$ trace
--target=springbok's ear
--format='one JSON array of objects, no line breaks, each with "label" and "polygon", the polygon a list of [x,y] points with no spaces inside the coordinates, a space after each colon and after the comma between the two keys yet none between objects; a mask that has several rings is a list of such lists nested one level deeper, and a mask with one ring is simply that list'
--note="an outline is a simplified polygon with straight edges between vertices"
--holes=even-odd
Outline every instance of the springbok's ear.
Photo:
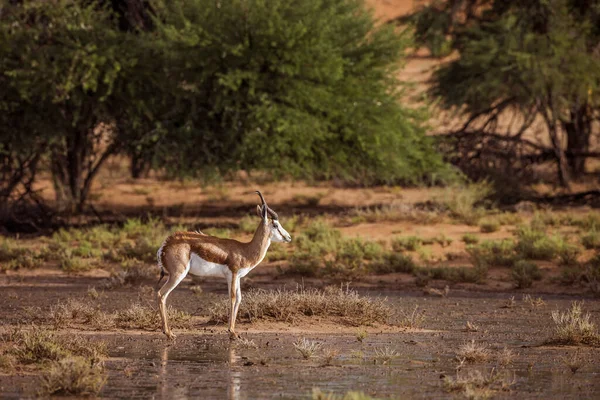
[{"label": "springbok's ear", "polygon": [[257,214],[261,219],[262,217],[262,210],[260,205],[257,205],[257,210],[256,208]]}]

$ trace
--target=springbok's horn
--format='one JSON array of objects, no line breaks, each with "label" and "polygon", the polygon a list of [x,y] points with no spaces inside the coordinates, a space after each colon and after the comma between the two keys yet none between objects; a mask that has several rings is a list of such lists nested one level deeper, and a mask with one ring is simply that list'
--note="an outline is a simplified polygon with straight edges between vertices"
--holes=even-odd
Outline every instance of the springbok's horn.
[{"label": "springbok's horn", "polygon": [[260,191],[256,191],[256,193],[260,196],[263,206],[269,214],[273,220],[278,220],[278,216],[276,212],[271,209],[266,203],[263,196]]},{"label": "springbok's horn", "polygon": [[256,191],[256,192],[260,197],[262,202],[263,212],[263,219],[267,220],[267,213],[269,209],[263,196],[260,191]]}]

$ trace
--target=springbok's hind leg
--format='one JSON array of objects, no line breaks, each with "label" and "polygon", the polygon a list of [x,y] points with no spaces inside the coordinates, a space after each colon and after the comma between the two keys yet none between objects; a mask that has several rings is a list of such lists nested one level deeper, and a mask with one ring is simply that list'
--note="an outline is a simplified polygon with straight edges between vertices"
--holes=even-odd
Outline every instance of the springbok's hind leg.
[{"label": "springbok's hind leg", "polygon": [[169,274],[168,279],[158,292],[158,297],[159,307],[162,323],[162,329],[165,334],[169,339],[174,340],[176,336],[173,334],[168,325],[168,320],[166,302],[168,296],[179,284],[185,277],[189,271],[189,265],[178,272]]}]

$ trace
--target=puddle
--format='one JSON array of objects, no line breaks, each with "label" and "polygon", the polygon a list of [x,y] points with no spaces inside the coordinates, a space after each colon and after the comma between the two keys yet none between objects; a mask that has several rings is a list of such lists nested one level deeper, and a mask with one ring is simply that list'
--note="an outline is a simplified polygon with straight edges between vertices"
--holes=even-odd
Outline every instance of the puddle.
[{"label": "puddle", "polygon": [[[445,399],[452,397],[442,389],[442,376],[456,376],[456,349],[470,340],[486,345],[494,354],[506,347],[514,353],[513,362],[499,368],[510,373],[512,385],[509,391],[496,392],[494,398],[511,398],[567,399],[600,398],[600,348],[543,347],[539,345],[550,336],[552,328],[551,316],[552,310],[569,308],[572,298],[549,298],[541,307],[534,307],[518,299],[514,308],[501,308],[512,294],[470,295],[463,297],[455,293],[449,298],[397,295],[385,293],[395,310],[412,311],[416,305],[425,315],[423,330],[389,333],[369,333],[361,344],[351,328],[342,333],[245,333],[249,325],[239,324],[239,333],[256,344],[257,348],[245,348],[239,344],[231,344],[222,329],[214,333],[195,331],[178,331],[177,341],[172,345],[159,333],[112,332],[105,334],[85,332],[90,336],[107,342],[110,357],[105,364],[110,377],[98,397],[114,399],[186,399],[199,398],[236,399],[309,398],[313,387],[342,394],[350,390],[364,391],[372,396],[384,398]],[[0,376],[0,398],[23,398],[33,393],[31,376]],[[331,365],[323,366],[323,357],[305,360],[295,351],[293,343],[303,337],[322,343],[322,348],[337,351]],[[465,374],[472,370],[480,370],[487,373],[498,366],[497,357],[488,362],[466,366],[458,373]],[[587,300],[583,309],[591,314],[593,322],[600,324],[600,300]],[[115,310],[136,299],[134,294],[111,298]],[[397,355],[385,365],[375,360],[377,353],[387,349]],[[576,354],[582,361],[574,374],[566,363]],[[182,308],[190,313],[198,308],[198,302],[192,297]],[[27,297],[27,305],[42,306],[44,298]],[[465,332],[466,321],[479,327],[476,332]],[[50,298],[59,297],[59,293],[50,292]],[[253,331],[261,332],[253,325]]]}]

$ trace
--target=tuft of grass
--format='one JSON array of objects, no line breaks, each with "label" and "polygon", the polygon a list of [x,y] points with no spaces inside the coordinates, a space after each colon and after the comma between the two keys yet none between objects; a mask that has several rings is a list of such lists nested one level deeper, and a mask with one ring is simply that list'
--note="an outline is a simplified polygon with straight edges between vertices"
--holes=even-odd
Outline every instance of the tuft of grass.
[{"label": "tuft of grass", "polygon": [[486,345],[478,344],[473,340],[472,340],[460,346],[457,352],[456,357],[460,362],[475,363],[484,362],[488,360],[491,355],[490,351]]},{"label": "tuft of grass", "polygon": [[[287,322],[293,322],[301,317],[308,316],[333,317],[355,326],[366,325],[374,323],[386,323],[391,315],[391,311],[385,299],[361,296],[355,291],[348,288],[330,287],[322,291],[315,289],[306,289],[299,287],[294,291],[280,289],[273,291],[259,289],[249,290],[239,308],[238,321],[271,320]],[[224,323],[228,322],[230,304],[228,299],[214,304],[209,310],[210,317],[212,322]]]},{"label": "tuft of grass", "polygon": [[511,270],[511,277],[515,282],[517,288],[528,288],[532,286],[534,281],[538,281],[542,279],[542,274],[538,266],[531,262],[524,260],[519,260],[514,265]]},{"label": "tuft of grass", "polygon": [[322,344],[315,341],[310,340],[303,338],[293,343],[293,345],[296,351],[301,354],[304,359],[308,359],[316,356],[316,353],[322,348]]},{"label": "tuft of grass", "polygon": [[399,324],[400,326],[408,328],[420,328],[425,320],[425,312],[419,310],[418,305],[415,306],[411,312],[406,312],[402,310],[400,311],[401,317]]},{"label": "tuft of grass", "polygon": [[367,337],[368,336],[368,332],[363,328],[359,328],[356,332],[356,337],[358,341],[362,343]]},{"label": "tuft of grass", "polygon": [[489,373],[483,373],[479,370],[470,370],[467,375],[461,375],[459,370],[455,378],[445,376],[442,384],[444,389],[448,392],[461,394],[466,398],[475,400],[492,398],[497,391],[507,391],[515,382],[511,381],[506,374],[500,374],[496,369],[492,369]]},{"label": "tuft of grass", "polygon": [[81,357],[67,357],[51,363],[41,376],[42,394],[51,395],[75,395],[86,396],[98,394],[107,380],[107,376],[102,365],[97,363],[91,363],[88,359]]},{"label": "tuft of grass", "polygon": [[498,363],[501,366],[506,366],[512,363],[515,357],[514,352],[506,347],[505,347],[498,353],[497,357]]},{"label": "tuft of grass", "polygon": [[[116,326],[120,328],[148,329],[155,330],[159,325],[160,319],[158,310],[152,307],[148,307],[138,303],[134,303],[129,308],[118,311],[114,317]],[[185,312],[177,310],[170,306],[166,309],[170,325],[176,328],[183,329],[187,329],[191,327],[191,315]]]},{"label": "tuft of grass", "polygon": [[321,357],[323,362],[322,366],[331,366],[335,358],[339,355],[339,350],[337,349],[331,348],[327,348],[323,350],[323,354]]},{"label": "tuft of grass", "polygon": [[464,243],[469,245],[471,244],[475,244],[479,242],[479,238],[474,234],[470,233],[466,233],[468,234],[463,235],[462,240]]},{"label": "tuft of grass", "polygon": [[20,363],[27,364],[41,364],[48,361],[58,361],[66,357],[71,357],[76,356],[88,358],[92,362],[99,362],[101,358],[105,357],[107,353],[105,343],[98,341],[89,341],[78,335],[60,336],[53,332],[41,327],[33,325],[29,330],[21,329],[15,332],[9,340],[13,342],[13,347],[10,352]]},{"label": "tuft of grass", "polygon": [[479,330],[479,326],[478,326],[474,324],[469,321],[467,321],[463,330],[466,332],[476,332]]},{"label": "tuft of grass", "polygon": [[483,220],[479,222],[479,227],[481,232],[484,233],[490,233],[498,231],[500,229],[500,225],[498,221],[493,219],[489,219],[487,220]]},{"label": "tuft of grass", "polygon": [[583,313],[582,307],[584,303],[575,301],[567,311],[563,312],[556,310],[552,312],[552,319],[555,325],[553,335],[548,343],[552,344],[573,345],[583,345],[600,346],[600,336],[594,323],[590,321],[591,317],[589,313]]},{"label": "tuft of grass", "polygon": [[396,350],[391,349],[387,347],[383,347],[385,348],[375,348],[375,354],[374,359],[375,363],[379,362],[384,365],[388,364],[389,362],[398,357],[398,354]]}]

